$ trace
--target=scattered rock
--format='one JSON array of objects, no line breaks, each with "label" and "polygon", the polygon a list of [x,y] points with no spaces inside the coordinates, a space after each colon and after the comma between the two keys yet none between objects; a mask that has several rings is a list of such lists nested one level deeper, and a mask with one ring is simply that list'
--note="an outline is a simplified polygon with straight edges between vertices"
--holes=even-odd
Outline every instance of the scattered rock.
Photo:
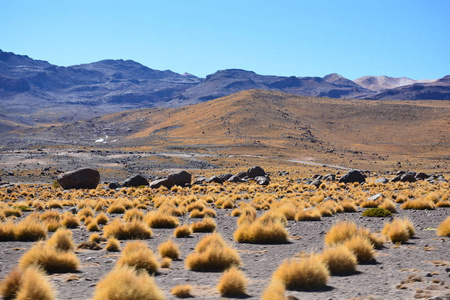
[{"label": "scattered rock", "polygon": [[237,176],[232,176],[227,180],[228,182],[237,183],[241,182],[245,182],[247,181]]},{"label": "scattered rock", "polygon": [[95,242],[93,241],[87,241],[83,242],[77,246],[77,249],[81,249],[96,250],[102,250],[102,247]]},{"label": "scattered rock", "polygon": [[207,179],[206,182],[209,183],[215,183],[222,184],[224,181],[220,178],[219,177],[214,175],[215,176],[211,176],[213,177]]},{"label": "scattered rock", "polygon": [[379,194],[376,194],[372,196],[371,196],[366,200],[369,201],[375,201],[385,196],[381,193],[377,193]]},{"label": "scattered rock", "polygon": [[207,179],[206,177],[201,177],[197,179],[191,184],[195,185],[199,185],[204,183]]},{"label": "scattered rock", "polygon": [[270,181],[269,177],[265,176],[258,176],[253,179],[260,185],[267,185],[271,182]]},{"label": "scattered rock", "polygon": [[252,167],[247,170],[247,176],[251,178],[254,178],[259,176],[263,176],[267,175],[265,171],[260,167],[258,166],[254,166],[256,167]]},{"label": "scattered rock", "polygon": [[414,172],[407,172],[403,174],[402,173],[400,180],[402,182],[415,182],[416,180],[415,175],[416,177],[416,173]]},{"label": "scattered rock", "polygon": [[150,188],[154,188],[156,189],[161,187],[162,186],[169,188],[173,187],[168,179],[169,178],[163,178],[151,182],[150,184],[149,182],[149,186]]},{"label": "scattered rock", "polygon": [[308,184],[313,185],[317,188],[319,188],[322,183],[323,182],[319,179],[317,179],[312,181]]},{"label": "scattered rock", "polygon": [[234,175],[242,179],[246,177],[248,177],[248,175],[246,171],[242,171],[240,172],[236,175]]},{"label": "scattered rock", "polygon": [[417,179],[415,180],[424,180],[430,176],[422,172],[421,172],[417,174],[416,174],[415,178]]},{"label": "scattered rock", "polygon": [[61,174],[57,177],[57,181],[63,189],[95,189],[100,181],[100,175],[98,171],[93,169],[88,168],[79,169],[74,171],[68,172]]},{"label": "scattered rock", "polygon": [[360,171],[356,170],[351,170],[345,174],[340,178],[339,182],[346,183],[351,183],[355,182],[362,183],[366,181],[365,177]]},{"label": "scattered rock", "polygon": [[145,186],[149,185],[149,184],[148,180],[141,175],[133,175],[124,181],[123,186],[124,187],[134,187]]},{"label": "scattered rock", "polygon": [[336,176],[333,174],[328,174],[324,176],[323,179],[325,181],[334,181],[336,180]]},{"label": "scattered rock", "polygon": [[116,189],[122,186],[118,183],[116,182],[111,182],[110,184],[109,182],[108,188],[111,189]]},{"label": "scattered rock", "polygon": [[180,171],[182,172],[173,173],[168,176],[168,180],[171,182],[172,186],[174,185],[183,186],[183,187],[192,185],[191,184],[191,178],[192,178],[191,174],[185,171]]},{"label": "scattered rock", "polygon": [[218,176],[216,176],[222,180],[222,182],[228,181],[227,180],[234,175],[230,174],[232,173],[225,173],[227,174],[223,174]]},{"label": "scattered rock", "polygon": [[380,183],[385,184],[389,182],[390,181],[386,178],[382,177],[383,178],[379,178],[375,180],[375,183]]}]

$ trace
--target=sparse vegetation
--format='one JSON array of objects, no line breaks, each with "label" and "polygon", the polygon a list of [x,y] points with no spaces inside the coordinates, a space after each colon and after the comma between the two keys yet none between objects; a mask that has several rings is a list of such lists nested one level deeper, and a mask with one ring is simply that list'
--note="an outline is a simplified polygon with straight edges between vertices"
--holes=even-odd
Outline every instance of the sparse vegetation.
[{"label": "sparse vegetation", "polygon": [[440,223],[437,229],[437,235],[446,237],[450,237],[450,216],[445,219],[445,220]]},{"label": "sparse vegetation", "polygon": [[375,207],[377,208],[369,208],[365,210],[362,214],[363,216],[368,217],[386,217],[392,215],[392,212],[386,209],[379,207]]},{"label": "sparse vegetation", "polygon": [[155,255],[151,249],[143,242],[139,241],[134,241],[132,242],[128,242],[124,248],[121,256],[117,262],[117,266],[126,266],[134,268],[137,270],[144,270],[151,274],[156,274],[160,266]]},{"label": "sparse vegetation", "polygon": [[217,286],[217,288],[222,296],[226,297],[241,296],[246,295],[246,288],[248,281],[243,272],[234,266],[225,271],[222,275]]},{"label": "sparse vegetation", "polygon": [[192,286],[187,284],[182,284],[184,285],[179,285],[172,288],[170,292],[173,295],[176,297],[181,298],[188,298],[193,297],[191,293],[192,291]]}]

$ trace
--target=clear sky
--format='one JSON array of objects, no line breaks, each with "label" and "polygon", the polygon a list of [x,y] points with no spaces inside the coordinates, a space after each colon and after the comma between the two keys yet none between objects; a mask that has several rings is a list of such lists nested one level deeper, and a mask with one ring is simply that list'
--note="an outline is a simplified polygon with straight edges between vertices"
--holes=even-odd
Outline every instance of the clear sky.
[{"label": "clear sky", "polygon": [[92,62],[104,59],[132,59],[154,69],[164,70],[168,69],[180,73],[188,72],[203,77],[220,69],[240,68],[267,75],[306,76],[323,76],[330,73],[338,73],[351,80],[366,75],[386,75],[396,77],[406,76],[415,79],[434,79],[450,74],[450,0],[365,0],[331,1],[312,0],[298,1],[200,0],[196,1],[184,0],[175,1],[165,0],[120,1],[106,0],[0,0],[0,49],[48,61],[53,64],[65,66]]}]

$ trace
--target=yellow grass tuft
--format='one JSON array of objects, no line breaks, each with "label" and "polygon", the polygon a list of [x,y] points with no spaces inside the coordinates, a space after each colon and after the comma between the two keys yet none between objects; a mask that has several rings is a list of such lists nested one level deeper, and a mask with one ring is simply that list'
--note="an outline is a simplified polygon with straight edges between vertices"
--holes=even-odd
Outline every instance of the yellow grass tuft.
[{"label": "yellow grass tuft", "polygon": [[93,300],[137,300],[135,299],[144,300],[164,300],[165,298],[163,293],[156,284],[154,278],[150,276],[145,272],[139,272],[132,268],[124,266],[114,268],[110,273],[109,273],[97,284]]},{"label": "yellow grass tuft", "polygon": [[143,220],[144,214],[138,209],[134,208],[134,209],[126,211],[123,217],[124,221],[129,222],[133,220],[133,219],[142,220]]},{"label": "yellow grass tuft", "polygon": [[17,267],[16,266],[13,270],[8,273],[4,279],[0,284],[0,294],[3,298],[7,299],[11,299],[15,298],[16,295],[21,286],[23,281],[22,280],[23,270]]},{"label": "yellow grass tuft", "polygon": [[74,272],[78,270],[80,263],[78,259],[74,253],[70,252],[61,252],[51,245],[47,245],[42,242],[39,242],[30,248],[21,258],[18,265],[22,268],[26,268],[30,266],[35,266],[43,269],[48,273],[61,273]]},{"label": "yellow grass tuft", "polygon": [[175,228],[174,232],[174,236],[177,238],[181,238],[190,236],[192,233],[191,227],[189,225],[185,224],[183,225],[181,225]]},{"label": "yellow grass tuft", "polygon": [[285,285],[288,290],[302,290],[315,289],[325,287],[329,278],[330,274],[326,266],[317,255],[311,253],[310,255],[304,256],[299,259],[294,259],[284,260],[273,275],[273,280],[281,280]]},{"label": "yellow grass tuft", "polygon": [[103,239],[99,236],[101,235],[97,233],[94,233],[89,236],[89,241],[97,243],[101,243],[99,242]]},{"label": "yellow grass tuft", "polygon": [[349,200],[344,200],[346,201],[342,201],[340,204],[345,212],[355,212],[357,211],[357,207],[354,202],[353,202]]},{"label": "yellow grass tuft", "polygon": [[113,237],[112,237],[108,239],[107,244],[105,248],[107,251],[114,252],[119,252],[120,250],[120,241]]},{"label": "yellow grass tuft", "polygon": [[105,225],[109,222],[109,218],[108,217],[105,213],[101,212],[96,216],[95,220],[97,224],[101,225]]},{"label": "yellow grass tuft", "polygon": [[162,259],[160,264],[161,268],[170,268],[172,261],[172,259],[167,257],[166,257],[162,258]]},{"label": "yellow grass tuft", "polygon": [[171,289],[170,293],[176,297],[181,298],[188,298],[193,297],[191,293],[192,289],[192,287],[191,285],[183,284],[185,285],[180,285],[176,286]]},{"label": "yellow grass tuft", "polygon": [[296,221],[320,221],[322,216],[321,210],[314,208],[313,209],[299,210],[296,215],[295,218]]},{"label": "yellow grass tuft", "polygon": [[227,245],[220,235],[216,234],[206,236],[201,240],[200,240],[196,247],[196,252],[189,254],[185,261],[186,268],[195,271],[222,271],[232,266],[238,266],[242,263],[240,257],[236,250]]},{"label": "yellow grass tuft", "polygon": [[103,228],[105,238],[114,237],[120,240],[131,239],[146,239],[150,238],[153,234],[150,228],[144,223],[138,220],[134,220],[130,222],[124,223],[121,220],[116,218],[110,223]]},{"label": "yellow grass tuft", "polygon": [[61,224],[67,228],[76,228],[80,226],[80,222],[77,216],[72,214],[73,213],[64,213],[62,217]]},{"label": "yellow grass tuft", "polygon": [[0,293],[5,299],[26,300],[51,300],[55,299],[55,293],[45,275],[39,268],[29,267],[25,269],[16,268],[7,275],[5,279],[1,284],[0,289]]},{"label": "yellow grass tuft", "polygon": [[374,254],[374,247],[372,243],[365,237],[357,235],[356,235],[346,241],[344,245],[351,251],[353,252],[356,257],[358,261],[358,263],[367,263],[373,260]]},{"label": "yellow grass tuft", "polygon": [[450,237],[450,216],[448,216],[445,220],[440,223],[438,227],[436,232],[438,236]]},{"label": "yellow grass tuft", "polygon": [[14,221],[9,221],[5,223],[0,223],[0,241],[11,241],[15,240],[15,226],[13,222]]},{"label": "yellow grass tuft", "polygon": [[397,212],[397,209],[395,203],[391,200],[388,199],[384,200],[382,204],[379,205],[379,207],[390,211],[390,212],[395,213]]},{"label": "yellow grass tuft", "polygon": [[42,240],[46,238],[46,230],[43,224],[35,217],[30,215],[26,218],[17,224],[15,230],[15,236],[17,240],[22,241],[35,241]]},{"label": "yellow grass tuft", "polygon": [[63,228],[59,228],[52,236],[47,242],[47,245],[50,246],[54,247],[56,250],[61,251],[73,251],[75,245],[72,238],[73,234],[70,230]]},{"label": "yellow grass tuft", "polygon": [[127,266],[135,268],[137,270],[146,270],[149,274],[153,274],[157,272],[160,267],[155,255],[151,249],[144,242],[140,241],[134,241],[126,244],[124,248],[121,256],[117,262],[117,266]]},{"label": "yellow grass tuft", "polygon": [[174,228],[178,226],[179,225],[179,221],[177,217],[171,215],[160,211],[154,211],[150,212],[145,216],[144,221],[147,223],[149,227],[154,228]]},{"label": "yellow grass tuft", "polygon": [[289,234],[287,230],[281,222],[282,221],[274,221],[270,223],[266,222],[264,223],[259,219],[252,223],[245,223],[239,226],[233,235],[235,240],[240,243],[272,244],[287,243]]},{"label": "yellow grass tuft", "polygon": [[158,250],[162,258],[163,257],[167,257],[173,259],[178,259],[180,255],[180,252],[178,247],[176,243],[175,243],[171,240],[169,240],[159,245]]},{"label": "yellow grass tuft", "polygon": [[248,279],[247,279],[242,271],[237,268],[238,267],[233,266],[225,271],[219,280],[217,288],[221,295],[225,297],[242,296],[246,294],[246,287],[248,283]]},{"label": "yellow grass tuft", "polygon": [[330,248],[325,249],[320,256],[321,259],[325,264],[332,275],[345,275],[353,273],[356,271],[357,259],[355,255],[348,248],[343,245],[338,245]]},{"label": "yellow grass tuft", "polygon": [[192,232],[212,232],[216,229],[217,225],[213,219],[208,217],[206,217],[200,222],[196,222],[192,224],[191,223],[191,228]]},{"label": "yellow grass tuft", "polygon": [[289,299],[285,296],[286,289],[285,285],[282,280],[276,280],[272,279],[269,284],[265,291],[263,292],[261,300],[285,300]]},{"label": "yellow grass tuft", "polygon": [[409,200],[403,203],[401,206],[402,209],[407,209],[426,210],[434,210],[436,206],[432,200],[429,200],[425,198],[418,198],[420,199],[413,200]]},{"label": "yellow grass tuft", "polygon": [[120,203],[115,203],[108,207],[107,212],[110,214],[121,214],[125,213],[126,209],[125,206]]}]

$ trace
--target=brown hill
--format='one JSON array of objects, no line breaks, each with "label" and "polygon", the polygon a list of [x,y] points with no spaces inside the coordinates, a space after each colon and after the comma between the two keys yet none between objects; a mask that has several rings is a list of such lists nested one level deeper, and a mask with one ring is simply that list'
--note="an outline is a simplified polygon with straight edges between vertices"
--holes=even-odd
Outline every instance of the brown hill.
[{"label": "brown hill", "polygon": [[450,103],[446,101],[383,101],[345,100],[297,96],[274,91],[258,90],[249,90],[203,103],[180,108],[162,109],[144,109],[118,113],[61,127],[48,128],[35,137],[53,141],[58,143],[70,141],[92,146],[100,144],[117,147],[141,147],[141,149],[181,149],[227,155],[256,155],[289,159],[302,158],[313,158],[317,161],[350,165],[392,164],[398,160],[404,161],[421,160],[426,165],[448,159],[449,145]]}]

